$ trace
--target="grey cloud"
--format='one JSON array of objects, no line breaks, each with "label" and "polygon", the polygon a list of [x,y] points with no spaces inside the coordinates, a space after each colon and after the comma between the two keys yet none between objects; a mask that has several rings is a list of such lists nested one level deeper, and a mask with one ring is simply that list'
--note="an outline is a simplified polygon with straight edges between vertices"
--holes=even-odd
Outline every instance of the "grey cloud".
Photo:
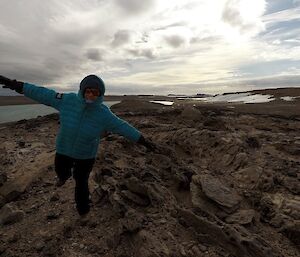
[{"label": "grey cloud", "polygon": [[271,88],[277,88],[296,87],[300,87],[300,75],[292,75],[290,76],[282,76],[262,78],[253,79],[237,80],[231,82],[213,83],[201,83],[188,86],[197,90],[193,92],[202,93],[215,93],[236,92],[240,92],[248,90],[266,89]]},{"label": "grey cloud", "polygon": [[155,57],[155,55],[152,49],[131,49],[127,50],[129,53],[136,57],[145,57],[149,59],[154,59]]},{"label": "grey cloud", "polygon": [[192,9],[193,9],[199,5],[199,1],[197,0],[195,1],[191,1],[184,5],[183,8],[184,9],[189,9],[187,10]]},{"label": "grey cloud", "polygon": [[[59,73],[55,75],[55,71],[51,69],[34,65],[30,63],[26,64],[22,63],[14,63],[9,65],[6,63],[0,63],[0,65],[1,73],[6,76],[10,78],[32,83],[41,84],[47,84],[52,82],[56,79],[54,78],[60,77]],[[59,66],[61,65],[57,65],[57,67]]]},{"label": "grey cloud", "polygon": [[248,32],[251,31],[255,30],[257,27],[257,25],[253,23],[252,24],[250,23],[246,24],[243,24],[240,28],[240,32],[243,34]]},{"label": "grey cloud", "polygon": [[177,35],[173,35],[169,36],[166,36],[165,39],[167,43],[171,46],[175,48],[177,48],[184,44],[185,42],[185,38],[181,36]]},{"label": "grey cloud", "polygon": [[92,49],[88,49],[86,53],[86,57],[91,60],[96,61],[102,61],[103,59],[103,57],[100,52],[99,49],[91,48]]},{"label": "grey cloud", "polygon": [[293,76],[284,76],[272,77],[256,79],[235,80],[227,82],[217,82],[213,83],[209,82],[202,82],[187,84],[155,84],[155,87],[147,85],[140,85],[132,83],[120,84],[109,84],[109,87],[107,88],[108,94],[148,94],[165,95],[174,93],[175,94],[187,94],[206,93],[217,94],[215,93],[236,92],[240,92],[248,90],[262,89],[273,88],[296,87],[300,87],[300,75],[295,75]]},{"label": "grey cloud", "polygon": [[143,33],[140,39],[141,40],[139,40],[134,43],[140,44],[147,43],[149,39],[149,37],[148,33],[144,32]]},{"label": "grey cloud", "polygon": [[178,27],[187,26],[187,23],[182,21],[183,22],[178,22],[170,24],[163,26],[161,26],[159,27],[153,29],[157,31],[161,30],[165,30],[169,28]]},{"label": "grey cloud", "polygon": [[142,50],[142,56],[145,56],[150,59],[154,59],[155,57],[155,55],[153,51],[149,49],[144,49],[146,50]]},{"label": "grey cloud", "polygon": [[[102,60],[102,53],[90,49],[88,44],[95,42],[99,45],[107,41],[111,32],[105,25],[102,26],[96,23],[91,25],[85,25],[74,27],[73,20],[69,20],[72,16],[73,10],[77,11],[81,4],[77,1],[61,4],[56,1],[50,1],[46,3],[41,3],[37,0],[33,0],[24,5],[15,0],[1,4],[0,24],[2,25],[0,29],[9,32],[7,37],[0,37],[0,73],[9,77],[38,84],[46,85],[57,84],[77,77],[88,72],[86,69],[90,69],[86,58],[93,60]],[[87,4],[84,4],[87,9],[94,7]],[[74,19],[75,23],[80,21]]]},{"label": "grey cloud", "polygon": [[146,88],[133,83],[132,84],[128,83],[120,85],[121,84],[114,84],[110,83],[106,88],[107,92],[107,94],[116,95],[121,95],[125,94],[130,95],[144,94],[145,92],[149,92],[149,89],[146,89]]},{"label": "grey cloud", "polygon": [[244,34],[258,30],[263,30],[263,25],[256,21],[246,21],[242,15],[238,7],[241,0],[227,0],[224,7],[222,14],[222,19],[223,21],[231,26],[236,28],[240,30],[240,33]]},{"label": "grey cloud", "polygon": [[239,26],[243,23],[243,19],[237,7],[239,2],[239,0],[228,0],[225,4],[222,15],[222,20],[232,26]]},{"label": "grey cloud", "polygon": [[164,95],[173,94],[193,94],[200,93],[204,92],[201,89],[201,84],[156,84],[152,86],[147,86],[138,84],[130,83],[120,85],[118,84],[110,84],[108,88],[107,87],[108,94],[117,94],[121,95],[125,94],[129,95],[146,94]]},{"label": "grey cloud", "polygon": [[300,75],[290,75],[288,76],[278,76],[263,78],[258,79],[246,80],[241,83],[245,84],[251,84],[257,86],[257,88],[266,87],[300,87]]},{"label": "grey cloud", "polygon": [[[150,29],[145,23],[138,26],[145,31],[138,43],[140,48],[121,51],[126,54],[113,55],[104,62],[92,62],[88,60],[101,61],[103,57],[108,56],[109,51],[116,51],[111,46],[115,47],[122,46],[127,43],[131,42],[131,32],[126,30],[118,31],[112,39],[113,32],[120,28],[131,29],[132,25],[139,22],[141,17],[147,19],[148,17],[138,15],[150,11],[156,0],[116,0],[112,1],[102,0],[89,1],[75,0],[62,2],[55,0],[44,2],[37,0],[32,0],[25,4],[18,0],[1,1],[0,16],[0,29],[2,33],[0,39],[0,68],[1,74],[13,78],[47,86],[56,85],[61,85],[60,91],[68,90],[77,91],[80,78],[86,74],[103,70],[106,76],[116,77],[116,71],[110,73],[110,67],[123,71],[124,69],[130,75],[139,71],[157,71],[168,70],[174,63],[184,60],[193,54],[196,48],[198,52],[211,47],[219,47],[218,41],[210,38],[191,38],[192,47],[176,53],[160,55],[159,63],[154,62],[155,55],[149,44],[145,44],[149,39],[148,33],[156,29],[163,30],[173,27],[186,25],[179,19],[174,24],[160,17],[167,18],[167,14],[162,11],[154,15],[149,22]],[[243,20],[235,5],[238,1],[229,0],[223,12],[223,20],[232,26],[236,26],[242,31],[251,28],[252,24],[243,24]],[[174,33],[174,35],[164,34],[166,42],[177,50],[188,39],[179,34]],[[284,80],[279,79],[248,82],[271,86],[277,83],[283,86],[292,84],[296,85],[299,78],[293,80],[289,77]],[[282,39],[294,40],[299,34],[297,30],[287,26],[280,33],[286,33]],[[190,85],[174,85],[173,87],[167,86],[164,90],[168,93],[190,90]],[[160,85],[156,88],[148,85],[148,93],[152,92],[159,93],[165,85]],[[273,17],[274,22],[283,21],[289,16],[287,11],[286,15]],[[116,85],[116,88],[125,93],[127,89],[126,85]],[[144,86],[140,86],[141,93],[146,91]],[[292,17],[299,18],[295,10]],[[198,84],[191,86],[193,90],[198,88]],[[281,35],[273,32],[274,38]],[[195,4],[203,2],[198,0],[194,0]],[[156,46],[155,50],[163,50]],[[208,35],[202,32],[198,35]],[[129,69],[124,66],[131,65]],[[124,75],[121,71],[120,78]],[[171,9],[173,3],[169,3]],[[183,8],[190,8],[190,5]],[[220,79],[216,75],[216,80]],[[107,51],[103,53],[103,49]]]},{"label": "grey cloud", "polygon": [[124,11],[127,13],[132,14],[141,13],[150,9],[154,6],[155,2],[155,0],[115,0],[116,4]]},{"label": "grey cloud", "polygon": [[209,82],[205,83],[198,83],[198,88],[204,89],[203,93],[216,93],[235,92],[239,92],[247,90],[252,90],[272,88],[300,87],[300,75],[292,75],[288,76],[279,76],[260,78],[255,79],[233,80],[229,82],[219,82],[213,83]]},{"label": "grey cloud", "polygon": [[93,31],[85,30],[77,30],[75,31],[53,31],[51,36],[49,38],[51,41],[58,45],[64,45],[79,46],[79,47],[83,45],[89,41],[93,36],[94,35]]},{"label": "grey cloud", "polygon": [[193,44],[200,44],[198,43],[210,44],[212,47],[212,44],[215,44],[221,41],[222,39],[221,37],[217,36],[209,36],[205,37],[195,36],[190,39],[190,43]]},{"label": "grey cloud", "polygon": [[[48,52],[30,51],[23,50],[22,56],[14,56],[7,52],[0,61],[0,69],[2,74],[8,77],[13,78],[24,81],[39,84],[47,84],[56,83],[65,77],[68,77],[68,75],[75,75],[71,73],[78,73],[80,70],[80,66],[82,61],[82,57],[76,52],[72,53],[65,50],[49,48]],[[22,52],[22,46],[16,47],[16,52]]]},{"label": "grey cloud", "polygon": [[203,39],[199,37],[193,37],[190,39],[190,43],[193,44],[197,44],[203,42]]},{"label": "grey cloud", "polygon": [[127,30],[119,30],[119,31],[115,33],[114,38],[112,42],[112,46],[115,47],[117,47],[125,44],[129,42],[131,38],[131,32]]}]

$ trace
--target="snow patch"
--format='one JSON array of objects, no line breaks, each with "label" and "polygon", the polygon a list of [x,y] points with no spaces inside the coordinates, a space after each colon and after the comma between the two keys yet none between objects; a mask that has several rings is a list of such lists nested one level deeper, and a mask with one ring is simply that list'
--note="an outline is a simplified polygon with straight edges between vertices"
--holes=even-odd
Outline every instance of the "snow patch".
[{"label": "snow patch", "polygon": [[300,98],[300,96],[294,97],[288,96],[284,96],[286,97],[280,97],[281,100],[288,101],[293,101],[297,98]]},{"label": "snow patch", "polygon": [[174,102],[168,101],[149,101],[152,103],[162,104],[163,105],[170,106],[174,104]]},{"label": "snow patch", "polygon": [[252,95],[251,93],[241,93],[237,94],[233,94],[219,95],[213,97],[201,98],[192,98],[192,100],[197,100],[207,102],[227,102],[232,103],[236,102],[251,103],[264,103],[269,102],[275,100],[274,96],[270,95],[266,95],[256,94]]}]

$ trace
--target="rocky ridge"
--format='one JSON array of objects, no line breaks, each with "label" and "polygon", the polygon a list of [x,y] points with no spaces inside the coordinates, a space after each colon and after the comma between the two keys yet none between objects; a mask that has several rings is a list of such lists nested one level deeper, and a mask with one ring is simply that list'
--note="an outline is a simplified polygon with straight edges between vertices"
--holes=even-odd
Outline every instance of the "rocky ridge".
[{"label": "rocky ridge", "polygon": [[158,146],[153,153],[117,135],[110,135],[103,138],[90,183],[93,207],[88,221],[79,220],[75,211],[73,196],[74,184],[70,179],[63,188],[55,188],[53,160],[55,135],[59,124],[56,115],[10,124],[2,128],[0,156],[1,169],[0,200],[0,219],[2,235],[0,239],[0,256],[276,256],[299,256],[300,190],[299,157],[300,153],[299,120],[290,120],[276,116],[239,113],[232,110],[212,110],[190,105],[167,107],[139,102],[137,107],[132,103],[125,112],[126,102],[113,107],[116,113],[139,129]]}]

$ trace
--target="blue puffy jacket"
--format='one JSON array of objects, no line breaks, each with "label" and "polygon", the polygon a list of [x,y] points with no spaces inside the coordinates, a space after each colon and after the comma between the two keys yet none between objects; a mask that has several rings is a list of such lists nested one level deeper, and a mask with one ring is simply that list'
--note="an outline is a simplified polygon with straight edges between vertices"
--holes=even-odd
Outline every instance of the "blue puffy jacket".
[{"label": "blue puffy jacket", "polygon": [[[24,95],[40,103],[53,107],[59,111],[60,119],[60,129],[56,141],[56,152],[77,159],[86,159],[95,158],[100,140],[101,134],[106,131],[117,133],[132,141],[137,142],[141,135],[139,131],[125,121],[113,114],[107,106],[103,104],[103,96],[100,96],[94,103],[88,104],[84,100],[81,90],[77,93],[68,93],[60,94],[50,89],[27,83],[24,83]],[[106,91],[103,84],[103,88],[99,88],[101,92]]]}]

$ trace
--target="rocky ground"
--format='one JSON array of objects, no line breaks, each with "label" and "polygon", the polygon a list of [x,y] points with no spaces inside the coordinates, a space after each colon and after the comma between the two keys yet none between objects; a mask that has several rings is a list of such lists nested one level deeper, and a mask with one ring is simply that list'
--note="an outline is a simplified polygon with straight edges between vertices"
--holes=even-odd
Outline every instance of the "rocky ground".
[{"label": "rocky ground", "polygon": [[300,115],[274,115],[269,111],[264,114],[261,110],[268,110],[268,104],[250,105],[260,112],[247,112],[242,107],[228,108],[228,105],[180,104],[169,107],[138,101],[125,101],[112,108],[116,113],[139,129],[158,146],[153,153],[117,135],[110,135],[102,139],[99,153],[90,181],[93,208],[87,221],[79,219],[74,207],[74,182],[70,179],[62,188],[56,188],[54,168],[55,139],[59,123],[56,115],[1,125],[0,169],[0,256],[134,256],[191,256],[286,256],[299,256],[300,236],[300,134]]}]

